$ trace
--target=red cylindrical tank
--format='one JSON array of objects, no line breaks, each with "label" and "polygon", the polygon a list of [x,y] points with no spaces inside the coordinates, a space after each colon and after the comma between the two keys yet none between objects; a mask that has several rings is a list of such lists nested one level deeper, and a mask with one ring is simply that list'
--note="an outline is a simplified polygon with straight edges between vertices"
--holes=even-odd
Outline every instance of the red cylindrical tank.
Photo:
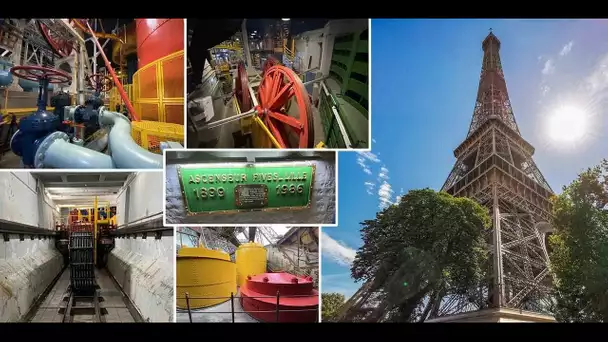
[{"label": "red cylindrical tank", "polygon": [[184,20],[180,18],[178,19],[163,19],[158,18],[154,19],[136,19],[136,35],[138,63],[138,69],[158,59],[173,53],[184,49]]},{"label": "red cylindrical tank", "polygon": [[[157,121],[184,125],[184,119],[184,33],[184,19],[136,19],[137,64],[139,68],[133,81],[134,89],[134,103],[142,120]],[[157,72],[159,64],[162,73],[159,78]],[[165,58],[171,54],[176,54],[171,57]]]},{"label": "red cylindrical tank", "polygon": [[[249,276],[244,285],[240,288],[241,296],[241,304],[243,308],[248,314],[257,319],[264,322],[316,322],[318,319],[318,306],[319,302],[318,291],[313,288],[312,278],[308,277],[301,277],[286,273],[266,273],[253,276]],[[277,298],[278,300],[278,311],[277,308]]]}]

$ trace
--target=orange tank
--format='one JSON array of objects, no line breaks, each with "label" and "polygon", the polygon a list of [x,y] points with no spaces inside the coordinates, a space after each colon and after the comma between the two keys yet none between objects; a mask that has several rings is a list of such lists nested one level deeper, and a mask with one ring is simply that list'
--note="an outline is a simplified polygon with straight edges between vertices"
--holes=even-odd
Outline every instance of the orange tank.
[{"label": "orange tank", "polygon": [[150,63],[158,59],[184,49],[184,19],[157,19],[136,19],[137,54],[138,56],[138,67],[141,68]]}]

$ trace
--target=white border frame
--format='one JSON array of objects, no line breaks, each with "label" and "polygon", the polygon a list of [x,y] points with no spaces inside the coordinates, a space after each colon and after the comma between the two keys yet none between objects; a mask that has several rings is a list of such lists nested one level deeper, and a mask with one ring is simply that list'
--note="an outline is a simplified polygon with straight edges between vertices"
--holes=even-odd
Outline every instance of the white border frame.
[{"label": "white border frame", "polygon": [[[309,227],[313,226],[322,227],[337,227],[339,223],[339,184],[338,180],[339,170],[339,152],[334,150],[310,149],[287,150],[267,149],[165,149],[163,152],[163,214],[163,226],[172,227],[238,227],[283,225],[293,227]],[[334,154],[335,162],[334,182],[335,184],[335,223],[331,224],[325,223],[285,223],[279,222],[246,224],[238,223],[187,223],[171,224],[167,223],[166,218],[166,159],[167,152],[238,152],[244,154],[250,152],[274,152],[325,152]]]},{"label": "white border frame", "polygon": [[[372,38],[371,18],[368,18],[368,100],[368,147],[363,149],[335,148],[323,148],[301,149],[289,148],[291,149],[281,149],[281,150],[316,151],[328,151],[341,152],[345,151],[360,152],[371,152],[373,140],[372,139],[372,121],[373,123],[372,113],[372,46],[371,42]],[[184,27],[184,149],[192,150],[187,145],[189,131],[188,130],[188,119],[187,115],[188,95],[187,85],[188,47],[187,35],[188,31],[187,23],[187,19],[183,18],[185,22]],[[232,150],[270,150],[270,148],[244,149],[241,148],[237,149],[231,148],[227,149],[223,148],[214,148],[213,150],[219,151]]]}]

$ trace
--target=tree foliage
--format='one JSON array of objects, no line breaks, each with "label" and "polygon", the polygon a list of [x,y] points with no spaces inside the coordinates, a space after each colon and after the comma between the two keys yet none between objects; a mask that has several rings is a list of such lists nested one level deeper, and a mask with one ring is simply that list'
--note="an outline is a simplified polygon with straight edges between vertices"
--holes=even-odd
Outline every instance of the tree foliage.
[{"label": "tree foliage", "polygon": [[321,297],[322,303],[322,321],[328,321],[332,319],[336,314],[339,308],[344,304],[345,300],[344,294],[336,293],[322,293]]},{"label": "tree foliage", "polygon": [[488,258],[484,234],[491,222],[487,209],[469,198],[457,198],[443,192],[436,192],[430,189],[411,190],[401,198],[400,202],[378,213],[375,219],[362,222],[362,238],[364,243],[357,253],[351,269],[352,277],[357,281],[372,281],[371,290],[381,294],[374,304],[375,311],[366,319],[376,321],[407,321],[424,320],[430,312],[437,311],[441,299],[448,294],[464,294],[479,283],[484,274],[482,265]]},{"label": "tree foliage", "polygon": [[608,161],[604,160],[600,165],[589,169],[579,175],[577,179],[563,189],[563,193],[552,198],[553,210],[552,224],[555,230],[549,239],[551,268],[555,281],[556,319],[568,322],[608,322]]}]

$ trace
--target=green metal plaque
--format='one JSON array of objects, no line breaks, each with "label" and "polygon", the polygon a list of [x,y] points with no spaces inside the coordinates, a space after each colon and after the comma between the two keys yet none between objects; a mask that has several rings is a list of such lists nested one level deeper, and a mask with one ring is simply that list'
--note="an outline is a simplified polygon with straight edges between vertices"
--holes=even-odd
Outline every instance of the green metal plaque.
[{"label": "green metal plaque", "polygon": [[260,210],[290,210],[310,207],[312,190],[315,173],[315,164],[294,162],[292,163],[273,163],[241,164],[227,163],[225,167],[217,164],[210,166],[204,164],[190,165],[183,165],[178,168],[178,173],[182,192],[185,202],[188,215],[224,212],[224,213]]}]

